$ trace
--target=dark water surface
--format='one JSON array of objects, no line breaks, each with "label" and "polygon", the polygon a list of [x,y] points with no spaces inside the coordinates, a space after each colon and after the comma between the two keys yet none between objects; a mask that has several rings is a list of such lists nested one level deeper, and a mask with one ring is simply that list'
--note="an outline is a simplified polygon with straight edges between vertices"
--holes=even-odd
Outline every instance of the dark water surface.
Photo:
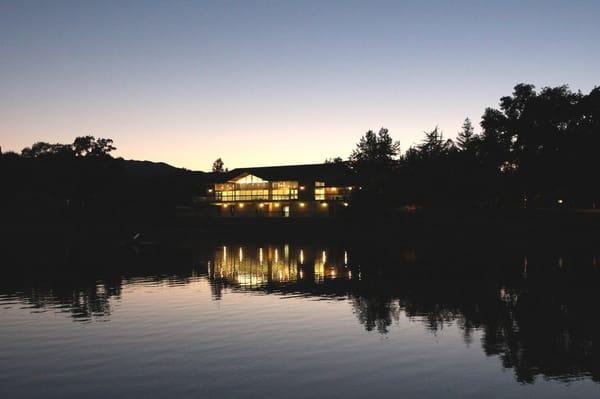
[{"label": "dark water surface", "polygon": [[133,397],[272,398],[374,398],[401,397],[426,398],[470,397],[477,398],[591,398],[600,396],[600,250],[541,248],[531,250],[503,248],[459,250],[455,247],[419,248],[394,244],[284,243],[219,242],[175,249],[137,248],[103,258],[96,255],[74,257],[66,251],[65,259],[28,266],[10,259],[0,285],[0,398],[129,398]]}]

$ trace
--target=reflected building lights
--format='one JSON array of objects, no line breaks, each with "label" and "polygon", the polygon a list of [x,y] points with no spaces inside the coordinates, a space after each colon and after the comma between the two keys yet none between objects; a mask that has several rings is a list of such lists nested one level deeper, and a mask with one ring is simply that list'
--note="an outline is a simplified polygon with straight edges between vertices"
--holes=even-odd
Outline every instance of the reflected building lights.
[{"label": "reflected building lights", "polygon": [[316,283],[320,283],[323,281],[324,277],[324,263],[320,262],[317,260],[314,265],[314,279]]},{"label": "reflected building lights", "polygon": [[[351,278],[353,272],[349,272],[347,263],[349,256],[347,251],[333,252],[329,254],[327,250],[319,249],[294,248],[291,244],[285,244],[281,246],[253,247],[249,246],[223,247],[215,252],[215,258],[209,262],[209,275],[213,277],[219,277],[243,287],[256,287],[266,284],[292,282],[314,277],[314,282],[321,285],[328,279]],[[234,251],[238,256],[228,256],[228,250]],[[308,263],[310,270],[305,270]],[[279,254],[281,249],[284,254]]]}]

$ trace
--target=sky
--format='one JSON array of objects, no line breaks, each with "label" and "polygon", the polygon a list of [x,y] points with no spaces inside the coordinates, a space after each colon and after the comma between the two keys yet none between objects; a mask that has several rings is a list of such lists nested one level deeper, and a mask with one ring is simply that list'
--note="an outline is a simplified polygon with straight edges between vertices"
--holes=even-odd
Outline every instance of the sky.
[{"label": "sky", "polygon": [[466,116],[478,124],[485,107],[496,107],[501,96],[510,94],[514,85],[523,81],[540,87],[566,84],[585,93],[600,83],[600,1],[329,1],[55,1],[0,0],[0,145],[3,151],[19,151],[37,141],[69,143],[79,134],[113,138],[118,149],[113,155],[131,159],[159,161],[194,170],[208,170],[219,156],[230,169],[236,167],[322,162],[327,158],[348,156],[363,133],[386,127],[404,150],[423,139],[423,132],[438,126],[447,137],[454,137]]}]

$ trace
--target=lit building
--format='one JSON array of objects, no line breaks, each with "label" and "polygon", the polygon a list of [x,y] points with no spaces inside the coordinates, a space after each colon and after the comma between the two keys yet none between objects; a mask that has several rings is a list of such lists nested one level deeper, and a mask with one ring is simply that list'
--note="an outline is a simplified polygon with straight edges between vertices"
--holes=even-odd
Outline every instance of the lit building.
[{"label": "lit building", "polygon": [[350,206],[354,188],[353,170],[343,163],[324,164],[242,168],[219,174],[215,174],[204,201],[213,207],[214,215],[225,217],[322,217],[340,214]]}]

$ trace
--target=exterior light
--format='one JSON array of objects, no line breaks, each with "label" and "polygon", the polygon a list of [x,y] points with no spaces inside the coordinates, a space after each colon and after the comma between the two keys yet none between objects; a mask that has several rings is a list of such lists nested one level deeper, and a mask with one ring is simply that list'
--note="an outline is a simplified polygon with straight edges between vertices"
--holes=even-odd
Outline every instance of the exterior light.
[{"label": "exterior light", "polygon": [[299,189],[301,190],[305,190],[305,186],[300,186]]},{"label": "exterior light", "polygon": [[274,203],[275,208],[276,207],[279,207],[281,205],[278,203]]},{"label": "exterior light", "polygon": [[211,193],[213,192],[213,189],[208,189],[208,192]]},{"label": "exterior light", "polygon": [[348,188],[349,191],[352,191],[353,189],[352,185],[351,187],[350,185]]},{"label": "exterior light", "polygon": [[260,208],[263,208],[264,206],[263,202],[262,204],[261,202],[259,205]]},{"label": "exterior light", "polygon": [[557,202],[559,203],[557,204],[563,204],[563,200],[561,199],[560,198]]},{"label": "exterior light", "polygon": [[344,202],[343,205],[344,207],[348,207],[350,205],[346,202]]},{"label": "exterior light", "polygon": [[222,208],[226,208],[229,206],[226,204],[221,205],[224,207]]},{"label": "exterior light", "polygon": [[243,202],[242,204],[241,202],[238,206],[241,208],[245,207],[244,206]]},{"label": "exterior light", "polygon": [[325,202],[324,202],[322,203],[321,204],[322,207],[326,207],[329,205]]},{"label": "exterior light", "polygon": [[304,207],[305,205],[306,204],[302,202],[300,203],[299,204],[300,207]]}]

